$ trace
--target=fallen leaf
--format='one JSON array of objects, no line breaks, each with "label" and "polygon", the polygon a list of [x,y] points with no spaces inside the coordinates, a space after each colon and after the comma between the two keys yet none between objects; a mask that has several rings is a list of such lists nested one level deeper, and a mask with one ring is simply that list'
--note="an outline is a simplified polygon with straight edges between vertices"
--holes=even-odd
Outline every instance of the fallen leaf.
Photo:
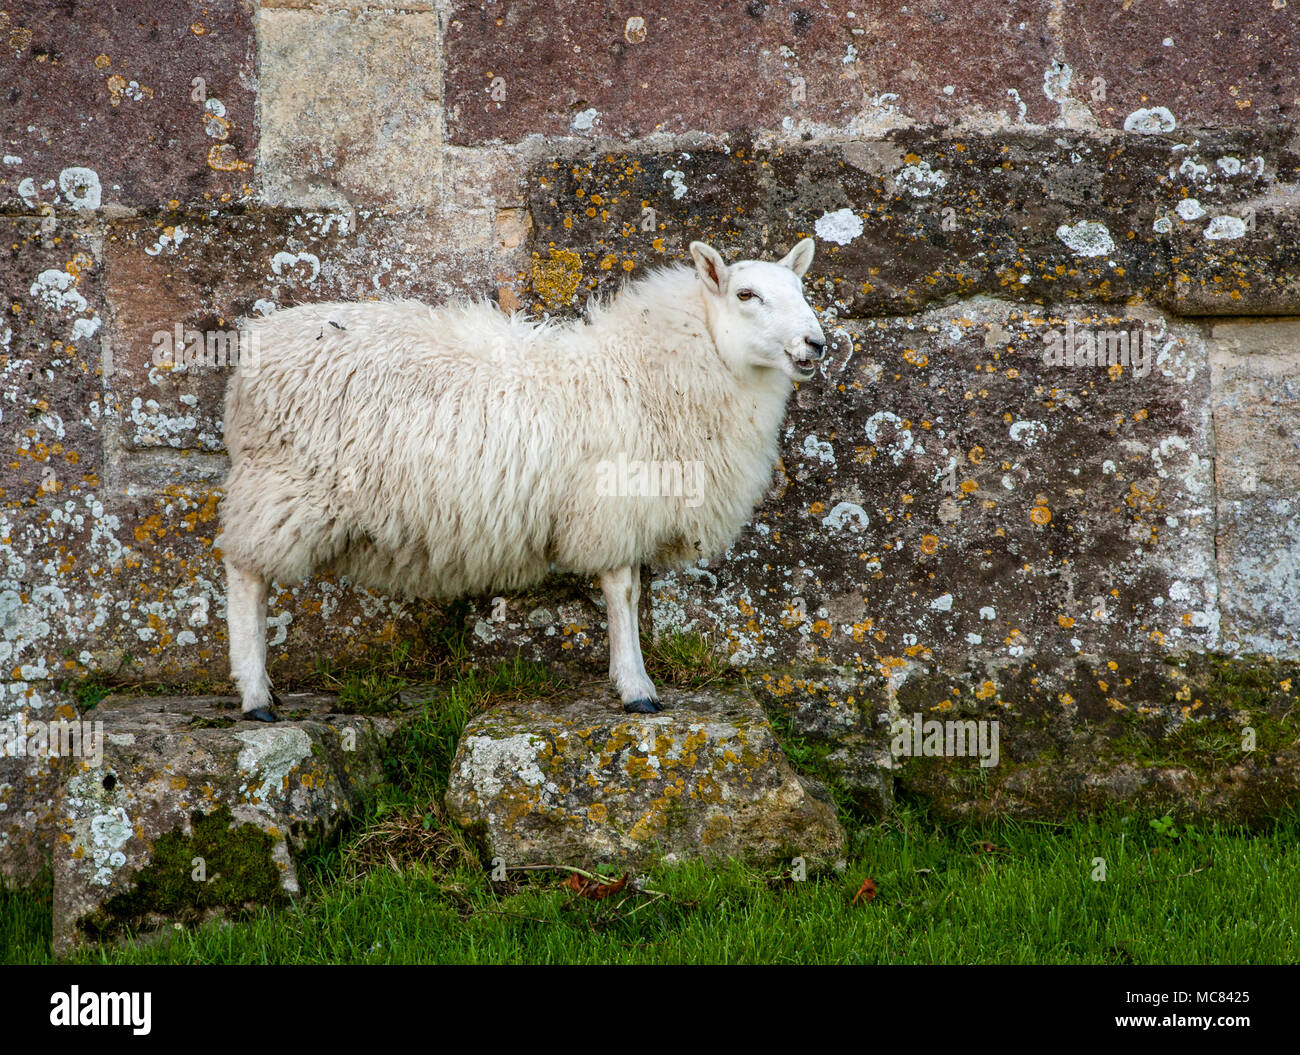
[{"label": "fallen leaf", "polygon": [[876,884],[873,878],[866,878],[853,898],[851,904],[857,904],[860,897],[863,904],[869,903],[876,895]]},{"label": "fallen leaf", "polygon": [[629,873],[625,873],[619,880],[609,883],[604,883],[583,877],[576,873],[571,873],[562,885],[567,886],[580,896],[593,900],[602,900],[623,890],[629,879]]}]

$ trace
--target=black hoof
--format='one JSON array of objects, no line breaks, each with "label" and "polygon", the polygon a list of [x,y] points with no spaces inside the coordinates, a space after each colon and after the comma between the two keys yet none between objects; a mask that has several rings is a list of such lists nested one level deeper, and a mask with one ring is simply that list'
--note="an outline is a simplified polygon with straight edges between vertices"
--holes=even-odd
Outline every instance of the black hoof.
[{"label": "black hoof", "polygon": [[647,714],[656,713],[662,710],[661,706],[655,701],[648,698],[644,698],[624,703],[624,710],[628,713],[634,713]]},{"label": "black hoof", "polygon": [[280,721],[279,717],[268,707],[262,707],[249,711],[243,712],[242,717],[247,720],[257,721],[269,723],[274,723]]}]

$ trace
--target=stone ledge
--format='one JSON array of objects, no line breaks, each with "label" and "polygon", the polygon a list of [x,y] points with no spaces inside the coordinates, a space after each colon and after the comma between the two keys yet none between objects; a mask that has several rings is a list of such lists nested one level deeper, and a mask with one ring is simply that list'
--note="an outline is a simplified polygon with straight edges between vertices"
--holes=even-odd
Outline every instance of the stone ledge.
[{"label": "stone ledge", "polygon": [[821,785],[796,775],[776,740],[770,724],[749,690],[729,685],[699,690],[662,689],[663,713],[629,716],[599,688],[582,692],[566,703],[527,701],[504,703],[475,718],[464,731],[454,762],[446,804],[455,820],[480,835],[489,854],[510,864],[539,863],[644,868],[694,857],[739,857],[759,862],[801,856],[811,865],[834,863],[846,840],[829,795]]},{"label": "stone ledge", "polygon": [[103,753],[86,751],[61,787],[56,804],[56,836],[53,852],[55,953],[64,954],[90,938],[112,936],[128,927],[140,932],[177,919],[199,919],[247,904],[279,900],[299,891],[293,855],[313,835],[331,832],[343,818],[359,809],[364,791],[379,779],[381,748],[396,726],[392,719],[329,713],[335,701],[326,695],[286,694],[281,725],[241,722],[236,701],[218,697],[109,698],[88,714]]}]

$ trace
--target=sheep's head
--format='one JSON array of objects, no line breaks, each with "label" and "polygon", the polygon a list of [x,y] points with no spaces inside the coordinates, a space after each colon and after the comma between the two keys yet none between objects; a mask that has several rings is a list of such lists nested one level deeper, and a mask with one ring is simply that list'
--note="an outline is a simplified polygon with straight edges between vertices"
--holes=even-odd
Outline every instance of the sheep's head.
[{"label": "sheep's head", "polygon": [[816,246],[812,238],[807,238],[798,243],[779,263],[746,260],[727,265],[716,251],[704,242],[692,242],[690,250],[703,286],[711,333],[719,350],[734,369],[777,369],[793,380],[808,380],[825,353],[826,339],[818,320],[804,298],[801,280],[811,264]]}]

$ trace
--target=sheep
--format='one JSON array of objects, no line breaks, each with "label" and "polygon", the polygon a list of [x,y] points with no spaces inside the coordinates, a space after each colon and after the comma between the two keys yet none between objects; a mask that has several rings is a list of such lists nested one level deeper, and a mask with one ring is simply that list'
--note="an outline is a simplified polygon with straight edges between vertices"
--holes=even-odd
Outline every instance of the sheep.
[{"label": "sheep", "polygon": [[[640,564],[682,565],[722,553],[752,514],[770,481],[792,383],[812,378],[827,341],[801,290],[816,244],[806,237],[778,263],[744,260],[729,265],[705,242],[690,244],[694,269],[677,263],[630,282],[612,300],[590,304],[586,322],[534,321],[481,302],[432,307],[416,301],[317,304],[286,308],[249,323],[249,349],[227,385],[223,428],[232,466],[223,487],[220,546],[226,571],[230,664],[247,720],[277,721],[277,699],[266,669],[266,606],[269,581],[292,584],[327,566],[366,588],[399,596],[439,599],[524,589],[558,570],[598,579],[608,611],[609,674],[627,713],[650,714],[662,709],[639,648]],[[668,487],[645,486],[645,466],[667,466]]]}]

